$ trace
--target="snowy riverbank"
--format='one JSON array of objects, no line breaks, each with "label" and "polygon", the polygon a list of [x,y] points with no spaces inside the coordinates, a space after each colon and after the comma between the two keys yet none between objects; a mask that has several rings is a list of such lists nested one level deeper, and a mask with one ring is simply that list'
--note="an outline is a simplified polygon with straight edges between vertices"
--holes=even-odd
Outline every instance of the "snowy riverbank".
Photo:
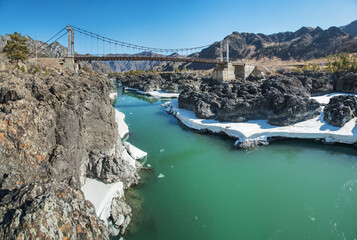
[{"label": "snowy riverbank", "polygon": [[[224,133],[229,136],[237,139],[235,145],[252,142],[267,142],[268,138],[275,137],[300,138],[307,139],[320,139],[329,142],[337,142],[351,144],[357,142],[357,131],[356,122],[357,118],[354,118],[347,123],[342,128],[332,126],[323,120],[323,108],[322,106],[320,116],[315,118],[304,121],[288,126],[275,126],[268,124],[268,120],[254,120],[240,123],[220,122],[215,120],[203,119],[199,119],[196,117],[194,112],[179,108],[178,107],[178,100],[176,99],[163,104],[163,105],[168,113],[172,114],[188,127],[196,130],[209,131],[215,133]],[[337,95],[341,95],[341,93],[333,93],[325,95],[314,97],[313,98],[322,104],[327,104],[330,98]]]},{"label": "snowy riverbank", "polygon": [[[109,228],[110,236],[116,236],[121,231],[118,227],[125,229],[131,218],[126,216],[127,212],[132,210],[126,210],[122,209],[116,214],[118,219],[112,219],[112,205],[116,206],[125,200],[124,197],[125,184],[121,180],[110,184],[106,184],[97,179],[86,178],[86,182],[81,188],[86,200],[89,200],[95,207],[96,214]],[[125,140],[128,137],[129,131],[128,125],[124,122],[125,114],[115,109],[115,120],[118,126],[118,136],[119,134],[118,144],[123,145],[118,148],[123,150],[116,158],[119,158],[126,162],[129,167],[127,171],[137,171],[140,169],[141,165],[139,161],[147,158],[147,153],[134,146]],[[125,163],[123,167],[127,165]]]},{"label": "snowy riverbank", "polygon": [[157,98],[178,98],[180,93],[169,93],[159,90],[150,92],[146,92],[133,88],[128,87],[124,87],[124,90],[127,91],[133,91],[143,95],[146,95],[151,96]]}]

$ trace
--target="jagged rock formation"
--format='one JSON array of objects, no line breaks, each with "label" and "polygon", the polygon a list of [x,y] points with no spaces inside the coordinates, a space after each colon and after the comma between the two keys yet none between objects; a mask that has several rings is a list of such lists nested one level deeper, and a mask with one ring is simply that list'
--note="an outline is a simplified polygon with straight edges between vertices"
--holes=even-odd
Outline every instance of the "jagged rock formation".
[{"label": "jagged rock formation", "polygon": [[341,29],[347,33],[352,35],[357,36],[357,20],[354,21],[347,25],[340,27],[340,29]]},{"label": "jagged rock formation", "polygon": [[39,74],[35,75],[25,74],[18,70],[7,73],[0,73],[0,223],[0,235],[2,239],[12,239],[22,236],[28,237],[33,236],[50,239],[60,239],[64,237],[71,239],[77,238],[88,239],[108,239],[108,232],[103,222],[98,219],[94,212],[93,207],[89,202],[84,200],[80,187],[84,182],[86,177],[91,176],[108,183],[121,180],[126,188],[138,182],[139,177],[136,169],[123,159],[123,145],[118,133],[118,127],[115,120],[115,112],[111,105],[109,94],[113,89],[113,84],[99,75],[82,73],[78,74],[66,74],[60,75],[55,71],[49,71],[49,74]]},{"label": "jagged rock formation", "polygon": [[327,94],[333,92],[335,87],[336,83],[338,77],[336,75],[329,73],[331,72],[319,71],[306,71],[302,73],[298,72],[291,72],[283,73],[286,77],[290,78],[294,78],[298,79],[306,90],[312,95],[320,95]]},{"label": "jagged rock formation", "polygon": [[335,90],[339,92],[350,93],[357,93],[357,74],[347,74],[343,73],[345,74],[339,74],[336,81],[336,88]]},{"label": "jagged rock formation", "polygon": [[340,95],[342,96],[336,96],[332,98],[331,98],[329,102],[324,109],[324,120],[328,122],[330,124],[334,126],[341,127],[345,125],[348,121],[357,116],[357,98],[354,96],[344,95]]},{"label": "jagged rock formation", "polygon": [[117,82],[122,84],[124,86],[138,89],[142,91],[149,92],[157,90],[162,90],[166,92],[180,92],[186,86],[193,86],[199,84],[202,79],[206,77],[205,73],[193,72],[192,73],[186,72],[181,72],[179,73],[149,73],[134,75],[125,74],[121,74],[116,76]]},{"label": "jagged rock formation", "polygon": [[306,120],[318,116],[320,104],[314,100],[310,99],[310,92],[320,92],[319,88],[315,89],[317,80],[320,76],[306,76],[303,74],[289,74],[287,75],[277,75],[263,81],[234,81],[223,84],[217,83],[213,81],[209,82],[204,82],[198,87],[188,87],[179,95],[179,107],[189,110],[194,111],[198,118],[213,119],[224,122],[243,122],[248,120],[263,119],[268,119],[269,123],[273,125],[290,125],[296,122]]},{"label": "jagged rock formation", "polygon": [[103,222],[96,217],[94,209],[90,202],[84,200],[83,195],[80,190],[70,187],[66,182],[40,184],[36,181],[27,185],[25,184],[20,187],[10,190],[2,188],[0,196],[0,214],[1,218],[0,231],[0,238],[5,239],[94,239],[108,239],[108,231]]}]

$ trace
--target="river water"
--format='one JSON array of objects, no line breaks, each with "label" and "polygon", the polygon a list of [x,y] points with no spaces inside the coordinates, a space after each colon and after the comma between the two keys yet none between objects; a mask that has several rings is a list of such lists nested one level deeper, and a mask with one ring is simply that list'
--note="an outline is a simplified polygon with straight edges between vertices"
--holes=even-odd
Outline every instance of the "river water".
[{"label": "river water", "polygon": [[[154,170],[143,172],[143,185],[128,192],[129,201],[136,206],[130,231],[124,238],[128,240],[140,240],[241,239],[253,240],[270,239],[288,239],[292,240],[313,239],[333,240],[338,239],[357,239],[357,151],[353,147],[345,145],[325,145],[315,141],[292,140],[276,141],[267,146],[256,148],[252,150],[238,150],[233,148],[234,140],[227,137],[197,133],[184,127],[172,116],[167,114],[160,105],[163,102],[135,94],[124,93],[118,88],[118,97],[115,107],[126,115],[126,120],[130,130],[129,142],[149,153],[147,162]],[[159,174],[163,174],[164,178],[158,178]]]}]

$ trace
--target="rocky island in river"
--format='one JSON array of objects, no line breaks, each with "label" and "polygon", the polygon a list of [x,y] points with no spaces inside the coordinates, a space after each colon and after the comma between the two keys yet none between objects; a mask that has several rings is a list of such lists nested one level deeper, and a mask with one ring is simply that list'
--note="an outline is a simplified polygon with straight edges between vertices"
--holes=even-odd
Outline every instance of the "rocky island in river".
[{"label": "rocky island in river", "polygon": [[[257,145],[266,145],[270,140],[283,137],[294,138],[320,139],[326,142],[339,142],[352,144],[357,142],[357,136],[352,123],[345,127],[343,126],[349,121],[353,122],[356,116],[356,75],[345,73],[337,73],[333,74],[327,71],[283,71],[273,74],[268,71],[262,72],[263,67],[257,67],[246,80],[241,79],[224,82],[217,81],[208,76],[196,77],[198,73],[192,74],[186,73],[126,75],[119,75],[116,80],[125,86],[129,86],[128,90],[135,90],[140,93],[150,95],[154,92],[161,91],[166,94],[172,91],[180,93],[178,99],[164,104],[167,112],[173,114],[185,125],[196,130],[222,133],[237,139],[235,146],[243,148],[253,147]],[[326,98],[331,101],[325,103]]]}]

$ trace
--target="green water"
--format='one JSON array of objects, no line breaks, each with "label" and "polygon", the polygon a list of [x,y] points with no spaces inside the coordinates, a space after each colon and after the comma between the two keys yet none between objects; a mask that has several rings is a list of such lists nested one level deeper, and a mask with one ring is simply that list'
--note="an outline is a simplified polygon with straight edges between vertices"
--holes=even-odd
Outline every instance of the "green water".
[{"label": "green water", "polygon": [[[225,137],[195,133],[180,125],[174,117],[165,113],[160,101],[154,102],[134,94],[122,93],[119,88],[119,95],[115,107],[126,114],[126,120],[131,131],[129,141],[149,153],[148,162],[155,170],[135,192],[143,201],[142,209],[132,217],[143,220],[137,226],[139,230],[127,234],[124,239],[131,240],[221,239],[297,239],[357,239],[357,152],[353,147],[342,145],[325,145],[312,141],[292,140],[280,141],[248,151],[233,149],[234,140]],[[160,173],[164,174],[165,178],[156,178]]]}]

